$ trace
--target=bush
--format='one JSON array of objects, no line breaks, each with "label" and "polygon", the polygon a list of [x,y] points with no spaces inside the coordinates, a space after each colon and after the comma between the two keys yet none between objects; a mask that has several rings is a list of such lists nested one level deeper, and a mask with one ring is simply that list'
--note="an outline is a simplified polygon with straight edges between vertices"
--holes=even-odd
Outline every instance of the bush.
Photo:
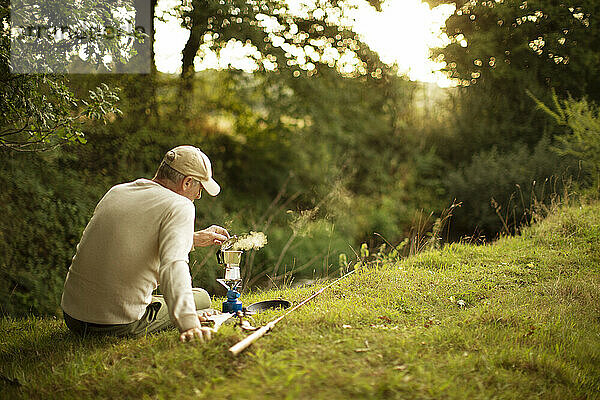
[{"label": "bush", "polygon": [[0,159],[3,167],[0,171],[0,186],[4,189],[0,193],[0,201],[3,205],[3,211],[0,216],[0,309],[3,314],[16,315],[33,314],[58,314],[60,310],[60,298],[65,277],[80,236],[99,196],[99,192],[86,184],[71,171],[60,171],[54,159],[46,155],[19,155],[15,159],[4,153],[0,153]]},{"label": "bush", "polygon": [[477,234],[482,234],[491,239],[501,232],[510,233],[516,232],[521,224],[529,222],[532,216],[532,207],[536,204],[548,204],[557,196],[561,195],[573,176],[577,176],[580,172],[576,161],[569,157],[563,157],[552,152],[549,139],[542,139],[531,152],[525,145],[516,145],[513,151],[502,153],[495,149],[478,153],[473,158],[470,164],[449,173],[445,185],[450,198],[455,198],[458,202],[462,202],[462,207],[456,211],[452,223],[453,230],[457,236]]},{"label": "bush", "polygon": [[538,106],[548,114],[554,118],[558,125],[567,127],[568,132],[556,136],[558,144],[553,148],[558,154],[570,156],[582,161],[585,167],[591,174],[594,181],[594,186],[596,189],[600,188],[600,109],[594,102],[588,102],[585,98],[577,100],[570,97],[565,100],[559,100],[554,92],[552,98],[556,109],[552,110],[536,98],[534,98]]}]

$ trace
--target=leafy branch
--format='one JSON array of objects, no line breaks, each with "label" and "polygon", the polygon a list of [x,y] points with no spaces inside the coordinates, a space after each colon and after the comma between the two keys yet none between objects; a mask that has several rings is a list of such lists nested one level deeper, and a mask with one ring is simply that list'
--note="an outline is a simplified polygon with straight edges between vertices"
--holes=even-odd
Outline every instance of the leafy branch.
[{"label": "leafy branch", "polygon": [[[4,129],[0,131],[0,148],[21,152],[42,151],[51,150],[62,145],[75,142],[86,143],[85,135],[81,128],[85,121],[100,120],[106,123],[110,115],[121,114],[117,106],[119,88],[111,88],[103,83],[93,90],[89,90],[89,98],[79,100],[68,90],[63,81],[59,82],[47,77],[36,77],[23,82],[15,88],[20,94],[28,96],[8,98],[3,95],[7,92],[0,94],[4,101],[3,107],[6,111],[2,117]],[[28,87],[31,80],[46,84],[43,91],[30,91]]]}]

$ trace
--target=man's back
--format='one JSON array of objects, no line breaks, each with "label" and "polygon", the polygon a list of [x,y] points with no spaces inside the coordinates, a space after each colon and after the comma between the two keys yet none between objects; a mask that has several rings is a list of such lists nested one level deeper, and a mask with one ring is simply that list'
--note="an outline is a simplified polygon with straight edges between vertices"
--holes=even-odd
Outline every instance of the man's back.
[{"label": "man's back", "polygon": [[151,292],[158,284],[159,268],[176,261],[188,261],[188,253],[192,249],[195,209],[190,200],[150,180],[139,179],[133,182],[118,185],[110,189],[98,204],[84,232],[66,279],[61,305],[64,311],[73,318],[88,322],[102,324],[123,324],[133,322],[142,316],[151,300]]}]

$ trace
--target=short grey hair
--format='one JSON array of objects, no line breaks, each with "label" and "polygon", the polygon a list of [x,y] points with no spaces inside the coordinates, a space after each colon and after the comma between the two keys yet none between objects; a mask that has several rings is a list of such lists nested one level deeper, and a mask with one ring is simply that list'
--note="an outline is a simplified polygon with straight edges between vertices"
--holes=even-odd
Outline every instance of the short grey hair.
[{"label": "short grey hair", "polygon": [[171,167],[163,160],[157,170],[155,175],[155,179],[164,180],[168,180],[178,185],[184,180],[185,176],[181,173]]}]

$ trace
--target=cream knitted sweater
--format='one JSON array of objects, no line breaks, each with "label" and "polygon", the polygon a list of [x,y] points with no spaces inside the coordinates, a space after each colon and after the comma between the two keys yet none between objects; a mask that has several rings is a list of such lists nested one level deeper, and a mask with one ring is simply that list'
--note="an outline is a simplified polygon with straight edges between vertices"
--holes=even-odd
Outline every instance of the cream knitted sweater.
[{"label": "cream knitted sweater", "polygon": [[72,317],[82,321],[101,324],[122,324],[134,322],[141,318],[151,300],[152,291],[160,284],[172,320],[181,331],[200,326],[196,313],[188,264],[189,251],[193,248],[195,209],[192,201],[150,180],[140,179],[115,186],[108,191],[98,204],[91,219],[84,231],[66,278],[61,304],[64,311]]}]

